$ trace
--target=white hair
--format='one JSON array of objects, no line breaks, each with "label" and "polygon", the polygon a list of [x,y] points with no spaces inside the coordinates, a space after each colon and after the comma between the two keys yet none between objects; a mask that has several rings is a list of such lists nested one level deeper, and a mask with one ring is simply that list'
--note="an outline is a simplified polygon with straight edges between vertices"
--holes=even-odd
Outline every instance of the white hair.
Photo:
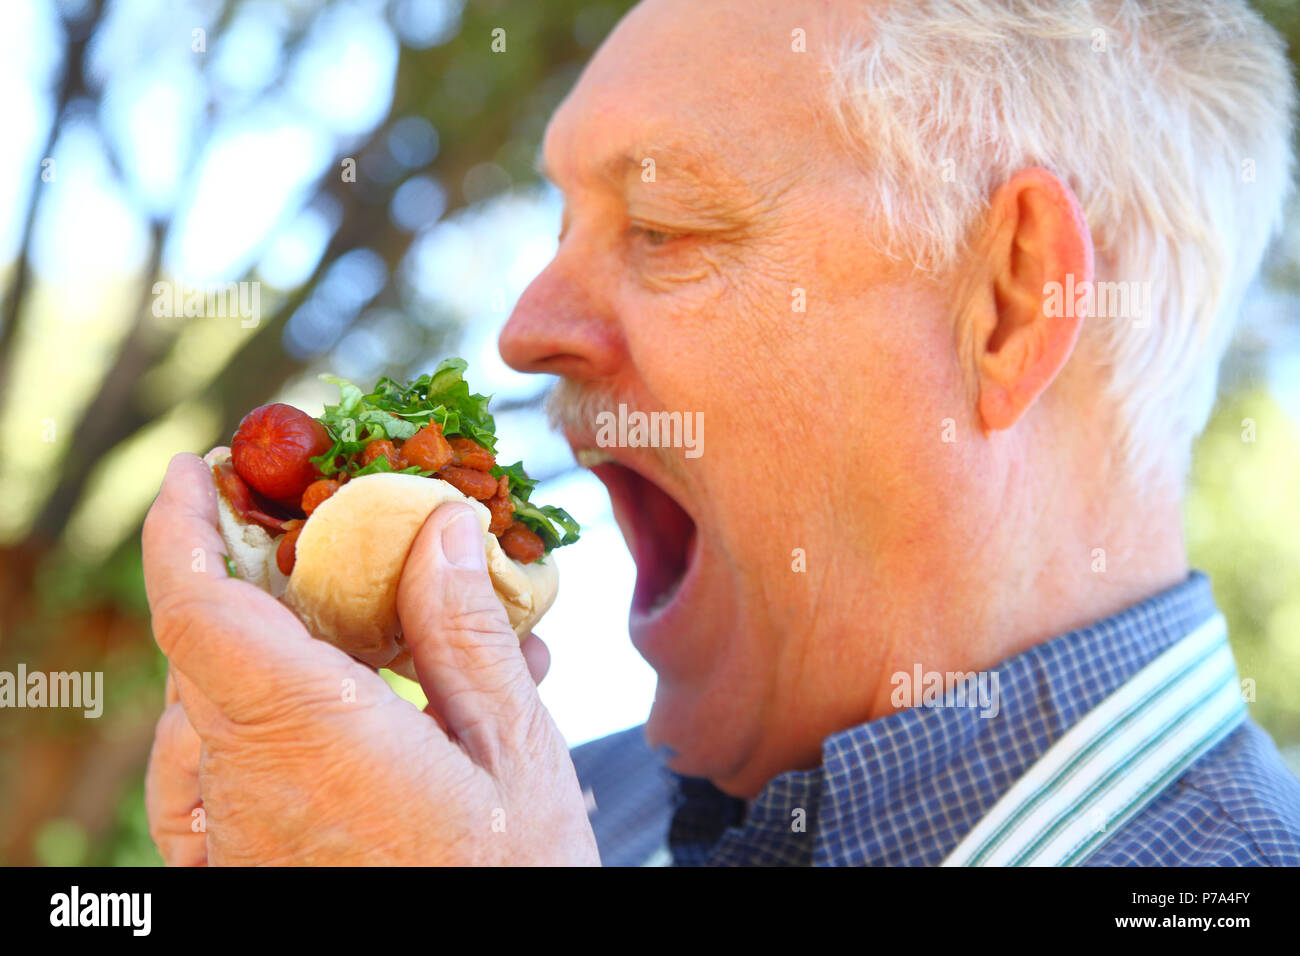
[{"label": "white hair", "polygon": [[1283,213],[1292,185],[1292,119],[1296,93],[1282,39],[1242,0],[900,0],[854,6],[833,61],[832,101],[836,118],[863,161],[869,229],[882,252],[939,276],[958,261],[995,188],[1021,169],[1040,165],[1071,187],[1081,202],[1096,246],[1096,280],[1150,282],[1150,323],[1088,317],[1083,331],[1106,363],[1107,395],[1119,421],[1116,449],[1135,474],[1185,474],[1192,441],[1204,426],[1214,402],[1219,365],[1242,300]]}]

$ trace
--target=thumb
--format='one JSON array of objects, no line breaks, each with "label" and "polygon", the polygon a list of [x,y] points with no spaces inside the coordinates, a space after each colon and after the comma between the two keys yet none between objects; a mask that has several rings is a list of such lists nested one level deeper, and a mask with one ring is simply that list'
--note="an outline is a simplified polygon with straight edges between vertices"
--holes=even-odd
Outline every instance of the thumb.
[{"label": "thumb", "polygon": [[487,522],[466,504],[446,503],[431,513],[412,545],[397,590],[397,611],[419,680],[432,708],[480,766],[496,770],[504,752],[519,752],[539,726],[550,726],[549,720],[538,721],[544,711],[518,640],[497,597],[487,569],[485,542]]}]

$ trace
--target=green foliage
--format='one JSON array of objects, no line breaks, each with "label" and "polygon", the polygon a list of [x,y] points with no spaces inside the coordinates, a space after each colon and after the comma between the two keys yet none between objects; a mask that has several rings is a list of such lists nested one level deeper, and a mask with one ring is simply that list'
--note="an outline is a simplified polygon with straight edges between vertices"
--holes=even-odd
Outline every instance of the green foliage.
[{"label": "green foliage", "polygon": [[143,778],[136,780],[123,794],[118,802],[113,831],[98,853],[104,857],[101,864],[112,866],[161,866],[163,861],[149,834],[147,814],[145,808]]},{"label": "green foliage", "polygon": [[1192,564],[1210,574],[1215,596],[1227,619],[1241,678],[1255,681],[1256,700],[1251,706],[1252,715],[1283,745],[1300,742],[1300,606],[1300,505],[1296,496],[1300,480],[1300,430],[1266,389],[1254,389],[1224,396],[1197,446],[1185,511],[1188,550]]},{"label": "green foliage", "polygon": [[88,837],[83,827],[73,821],[61,818],[54,818],[46,821],[36,833],[34,842],[37,861],[44,866],[54,866],[65,867],[82,865],[85,861],[89,847]]},{"label": "green foliage", "polygon": [[[497,439],[495,421],[489,410],[490,397],[470,392],[464,376],[468,366],[462,358],[454,357],[443,360],[434,371],[405,384],[383,376],[368,395],[349,381],[333,375],[320,375],[321,379],[339,387],[341,395],[339,405],[326,405],[321,421],[335,442],[327,453],[311,459],[327,477],[346,467],[355,477],[392,470],[386,458],[380,457],[364,467],[352,460],[339,467],[336,458],[358,454],[370,440],[389,438],[409,439],[419,428],[435,422],[446,436],[469,438],[495,454]],[[526,474],[522,462],[492,468],[493,477],[509,476],[514,518],[541,537],[546,551],[578,542],[581,528],[568,512],[556,506],[538,506],[528,500],[537,483]],[[414,466],[400,472],[428,476],[434,473]]]}]

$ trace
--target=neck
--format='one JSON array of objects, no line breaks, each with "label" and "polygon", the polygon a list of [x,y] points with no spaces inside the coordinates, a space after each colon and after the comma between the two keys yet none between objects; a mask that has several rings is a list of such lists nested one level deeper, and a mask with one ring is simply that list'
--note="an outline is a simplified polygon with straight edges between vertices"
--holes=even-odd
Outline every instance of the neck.
[{"label": "neck", "polygon": [[[1034,646],[1117,613],[1184,580],[1189,572],[1182,531],[1180,491],[1171,483],[1143,485],[1112,475],[1098,482],[1096,461],[1084,468],[1053,468],[1038,462],[1023,468],[1006,467],[994,486],[1004,489],[997,506],[983,514],[983,527],[973,534],[968,530],[943,545],[959,557],[947,567],[956,570],[913,607],[934,609],[928,629],[911,628],[917,639],[896,643],[882,669],[870,712],[872,718],[891,712],[889,675],[922,661],[927,669],[947,672],[986,670]],[[963,548],[958,539],[976,543]]]},{"label": "neck", "polygon": [[894,712],[894,675],[915,671],[952,673],[988,670],[1029,648],[1112,615],[1186,579],[1188,568],[1182,537],[1179,491],[1121,480],[1081,455],[1078,468],[1014,455],[966,473],[967,482],[941,494],[926,526],[937,533],[908,535],[904,548],[864,565],[842,566],[830,592],[842,595],[833,617],[815,617],[815,630],[792,642],[805,650],[802,660],[822,660],[822,671],[807,671],[784,687],[775,709],[781,725],[735,776],[713,782],[732,795],[753,797],[779,772],[818,765],[826,736]]}]

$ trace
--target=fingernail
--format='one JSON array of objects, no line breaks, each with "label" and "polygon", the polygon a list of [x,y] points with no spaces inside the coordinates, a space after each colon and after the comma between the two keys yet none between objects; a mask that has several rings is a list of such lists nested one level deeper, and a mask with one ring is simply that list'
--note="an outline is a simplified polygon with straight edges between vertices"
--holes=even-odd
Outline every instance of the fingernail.
[{"label": "fingernail", "polygon": [[472,511],[462,511],[445,525],[441,533],[441,543],[444,556],[451,565],[464,569],[477,570],[485,568],[486,560],[482,532],[476,516]]}]

